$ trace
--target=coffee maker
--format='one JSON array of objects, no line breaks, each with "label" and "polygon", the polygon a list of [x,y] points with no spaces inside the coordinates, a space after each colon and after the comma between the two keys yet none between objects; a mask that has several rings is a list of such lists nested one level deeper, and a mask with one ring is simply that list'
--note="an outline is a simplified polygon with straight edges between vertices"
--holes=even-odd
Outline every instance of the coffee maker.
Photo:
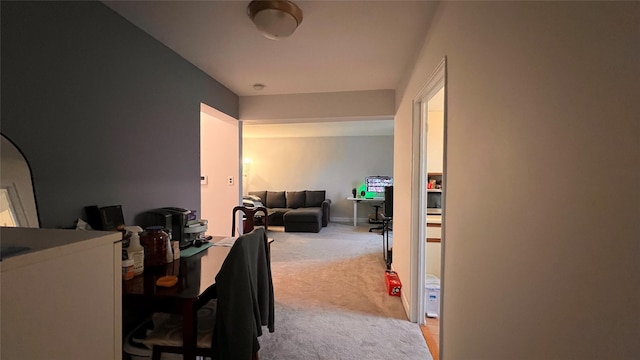
[{"label": "coffee maker", "polygon": [[162,226],[168,232],[170,232],[171,239],[174,241],[178,241],[181,248],[188,240],[186,235],[185,237],[185,229],[189,220],[192,215],[192,211],[186,209],[175,207],[166,207],[146,211],[142,217],[143,227],[154,226]]}]

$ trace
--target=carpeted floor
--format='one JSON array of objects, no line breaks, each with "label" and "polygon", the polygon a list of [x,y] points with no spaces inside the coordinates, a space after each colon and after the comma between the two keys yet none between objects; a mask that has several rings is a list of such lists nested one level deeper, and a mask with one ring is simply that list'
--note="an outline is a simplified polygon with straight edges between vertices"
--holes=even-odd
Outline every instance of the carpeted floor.
[{"label": "carpeted floor", "polygon": [[261,345],[260,360],[363,359],[389,360],[393,359],[422,360],[432,359],[418,325],[407,320],[400,298],[387,295],[384,280],[385,265],[382,256],[382,236],[368,231],[369,226],[355,227],[350,225],[331,223],[319,233],[284,233],[282,228],[270,227],[269,236],[276,241],[271,245],[272,267],[276,305],[275,333],[268,333],[267,328],[259,339]]}]

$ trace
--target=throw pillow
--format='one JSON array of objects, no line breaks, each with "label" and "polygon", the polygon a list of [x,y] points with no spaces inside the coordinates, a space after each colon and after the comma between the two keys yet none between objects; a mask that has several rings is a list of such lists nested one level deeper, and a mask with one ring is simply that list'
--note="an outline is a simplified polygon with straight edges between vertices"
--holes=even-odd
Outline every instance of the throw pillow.
[{"label": "throw pillow", "polygon": [[286,200],[287,208],[292,208],[294,209],[301,208],[305,207],[305,192],[303,191],[290,191],[286,192]]},{"label": "throw pillow", "polygon": [[258,196],[263,204],[266,204],[266,197],[267,191],[249,191],[248,195],[253,195]]},{"label": "throw pillow", "polygon": [[326,191],[322,190],[314,191],[307,190],[306,193],[305,191],[306,195],[305,201],[306,207],[321,207],[322,203],[325,199],[325,195]]},{"label": "throw pillow", "polygon": [[286,204],[285,193],[284,191],[279,192],[271,191],[267,191],[266,200],[266,207],[269,208],[285,208]]}]

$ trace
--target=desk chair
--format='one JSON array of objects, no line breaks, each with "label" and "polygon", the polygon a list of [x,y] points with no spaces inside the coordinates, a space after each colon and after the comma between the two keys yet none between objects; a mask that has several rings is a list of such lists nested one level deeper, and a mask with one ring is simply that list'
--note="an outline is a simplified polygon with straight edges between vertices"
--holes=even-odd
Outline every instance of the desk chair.
[{"label": "desk chair", "polygon": [[[258,337],[262,335],[262,326],[267,326],[270,332],[274,332],[274,306],[273,287],[270,264],[266,255],[267,239],[265,230],[257,227],[254,231],[240,236],[236,240],[216,277],[217,298],[206,305],[198,315],[198,348],[195,355],[220,359],[257,360],[259,347]],[[182,354],[182,321],[164,321],[156,327],[142,343],[152,348],[152,360],[160,360],[162,353]]]},{"label": "desk chair", "polygon": [[385,199],[383,213],[381,216],[382,220],[382,233],[383,239],[383,257],[385,261],[387,269],[390,270],[392,261],[392,248],[389,247],[389,232],[393,230],[391,227],[393,216],[393,186],[386,186],[385,189]]},{"label": "desk chair", "polygon": [[369,223],[376,224],[382,224],[379,226],[370,228],[369,231],[370,233],[374,230],[379,230],[383,231],[384,229],[384,224],[382,219],[379,215],[379,209],[384,205],[380,204],[378,205],[372,205],[372,207],[374,207],[375,214],[373,219],[371,219],[371,214],[369,217]]},{"label": "desk chair", "polygon": [[[235,236],[236,226],[236,220],[238,212],[242,212],[244,216],[243,219],[243,233],[248,233],[252,231],[255,227],[259,225],[265,227],[265,234],[268,229],[268,213],[266,208],[262,206],[255,207],[237,206],[233,208],[232,215],[232,229],[231,236]],[[260,222],[256,221],[256,215],[260,214],[261,212],[263,215]]]}]

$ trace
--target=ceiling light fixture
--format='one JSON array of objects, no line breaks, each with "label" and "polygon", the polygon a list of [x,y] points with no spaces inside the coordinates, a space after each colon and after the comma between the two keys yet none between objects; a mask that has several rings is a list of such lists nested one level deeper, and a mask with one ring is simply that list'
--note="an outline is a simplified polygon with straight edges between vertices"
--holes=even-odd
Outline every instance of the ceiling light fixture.
[{"label": "ceiling light fixture", "polygon": [[263,84],[257,83],[253,85],[253,89],[259,91],[264,89],[265,87],[265,85]]},{"label": "ceiling light fixture", "polygon": [[276,40],[290,36],[300,24],[303,18],[301,9],[291,1],[273,0],[255,0],[250,2],[247,8],[247,13],[258,29],[262,32],[264,36],[272,40]]}]

